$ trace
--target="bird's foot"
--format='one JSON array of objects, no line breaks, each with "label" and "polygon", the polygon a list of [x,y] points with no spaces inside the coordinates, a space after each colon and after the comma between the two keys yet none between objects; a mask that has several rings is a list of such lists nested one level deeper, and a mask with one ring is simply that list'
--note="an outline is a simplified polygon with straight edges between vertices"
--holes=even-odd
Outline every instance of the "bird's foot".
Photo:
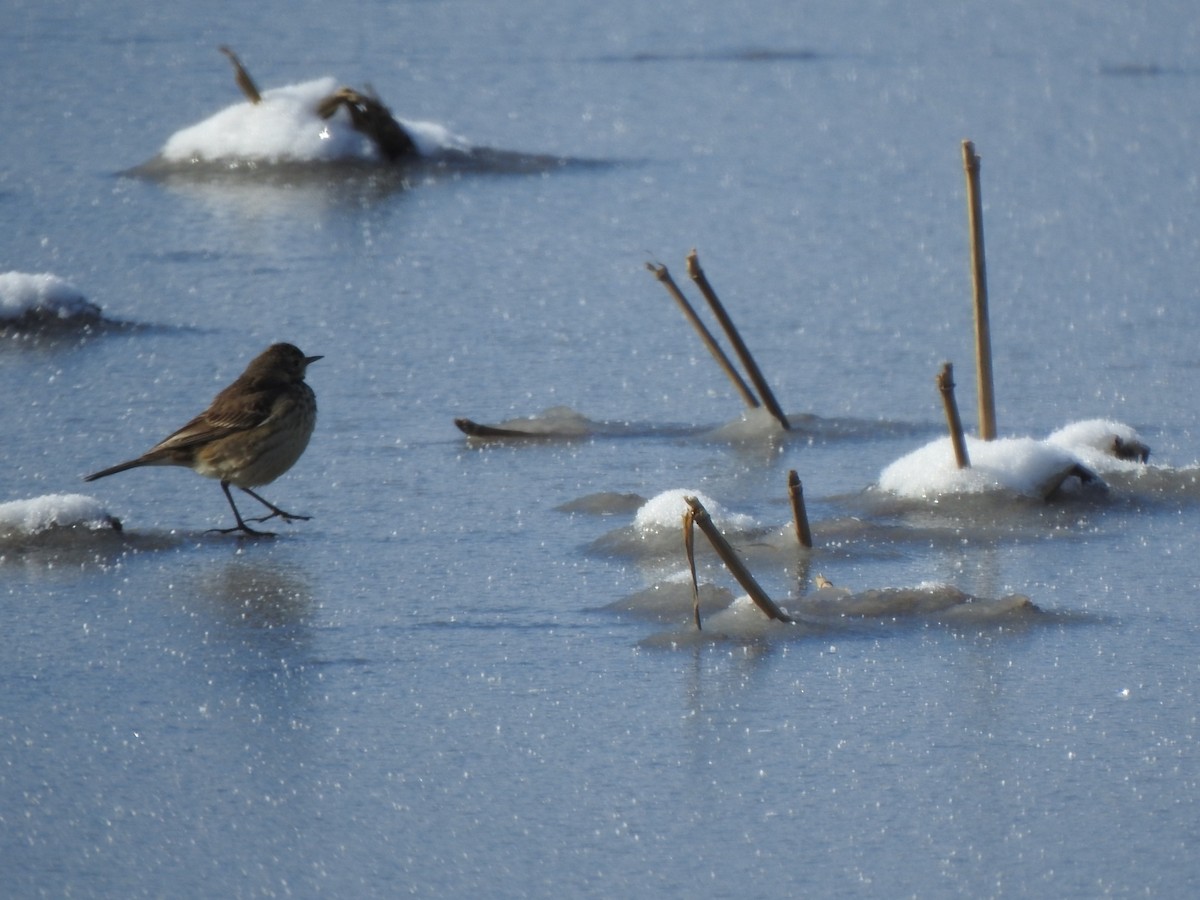
[{"label": "bird's foot", "polygon": [[261,523],[277,517],[281,518],[288,522],[295,521],[306,521],[311,520],[312,516],[292,514],[282,510],[273,508],[273,510],[270,514],[259,517],[250,518],[249,521]]},{"label": "bird's foot", "polygon": [[[293,514],[281,509],[249,488],[241,487],[242,491],[256,500],[271,512],[261,517],[248,519],[254,522],[263,522],[273,518],[279,517],[289,522],[294,521],[308,521],[312,516]],[[243,521],[239,516],[239,522]]]}]

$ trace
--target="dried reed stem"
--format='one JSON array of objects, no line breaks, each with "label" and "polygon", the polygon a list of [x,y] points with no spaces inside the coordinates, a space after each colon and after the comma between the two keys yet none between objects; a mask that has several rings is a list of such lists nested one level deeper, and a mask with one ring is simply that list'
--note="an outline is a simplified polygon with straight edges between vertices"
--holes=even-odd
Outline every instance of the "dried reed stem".
[{"label": "dried reed stem", "polygon": [[757,398],[746,384],[689,302],[676,285],[665,265],[654,265],[647,262],[646,266],[664,286],[680,307],[689,321],[697,331],[706,347],[737,389],[748,406],[754,408],[760,405]]},{"label": "dried reed stem", "polygon": [[262,99],[260,92],[252,78],[237,56],[229,47],[222,45],[217,49],[228,58],[234,69],[235,75],[235,82],[244,95],[251,104],[260,104]]},{"label": "dried reed stem", "polygon": [[732,344],[750,379],[767,409],[780,423],[785,430],[790,430],[790,423],[775,398],[770,388],[732,321],[712,288],[699,264],[697,252],[694,248],[687,256],[687,269],[689,275],[702,293]]},{"label": "dried reed stem", "polygon": [[973,142],[966,140],[961,143],[968,194],[968,214],[971,243],[971,262],[974,302],[979,433],[980,439],[990,441],[996,437],[996,425],[989,315],[980,182],[980,158],[975,152]]},{"label": "dried reed stem", "polygon": [[683,512],[684,547],[690,570],[693,601],[693,618],[698,631],[702,629],[696,567],[694,553],[694,513],[690,507]]},{"label": "dried reed stem", "polygon": [[946,362],[936,378],[936,383],[941,394],[958,468],[966,468],[970,466],[961,422],[954,394],[953,369],[951,362]]},{"label": "dried reed stem", "polygon": [[734,577],[747,592],[753,601],[769,618],[784,622],[790,623],[794,620],[769,598],[737,555],[732,547],[716,527],[706,509],[696,497],[686,497],[685,501],[692,512],[694,521],[704,533],[721,559]]},{"label": "dried reed stem", "polygon": [[788,472],[788,488],[793,514],[797,537],[802,546],[809,549],[813,548],[813,541],[805,504],[802,484],[795,469]]}]

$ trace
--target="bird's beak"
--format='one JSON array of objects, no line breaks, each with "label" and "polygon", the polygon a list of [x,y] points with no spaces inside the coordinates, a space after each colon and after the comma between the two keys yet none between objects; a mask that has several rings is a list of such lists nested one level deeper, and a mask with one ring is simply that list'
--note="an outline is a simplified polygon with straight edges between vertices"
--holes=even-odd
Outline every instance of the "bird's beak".
[{"label": "bird's beak", "polygon": [[323,355],[317,355],[315,356],[310,356],[305,358],[305,362],[306,366],[311,364],[319,360],[324,358]]}]

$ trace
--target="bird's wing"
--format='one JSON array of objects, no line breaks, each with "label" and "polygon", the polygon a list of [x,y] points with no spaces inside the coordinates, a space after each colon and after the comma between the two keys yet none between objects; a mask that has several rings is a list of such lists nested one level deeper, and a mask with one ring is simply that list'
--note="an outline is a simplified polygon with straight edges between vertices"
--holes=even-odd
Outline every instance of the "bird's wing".
[{"label": "bird's wing", "polygon": [[271,415],[273,404],[271,395],[268,391],[239,396],[236,403],[222,403],[224,394],[220,395],[209,408],[155,446],[146,455],[189,448],[207,443],[235,433],[252,429],[262,424]]}]

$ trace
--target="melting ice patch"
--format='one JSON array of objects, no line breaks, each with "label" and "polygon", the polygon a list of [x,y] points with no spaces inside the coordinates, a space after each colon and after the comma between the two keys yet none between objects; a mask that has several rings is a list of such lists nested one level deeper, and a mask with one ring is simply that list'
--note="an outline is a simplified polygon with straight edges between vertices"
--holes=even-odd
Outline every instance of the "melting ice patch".
[{"label": "melting ice patch", "polygon": [[[667,575],[646,588],[607,604],[605,610],[665,623],[690,621],[694,600],[690,572],[685,569]],[[702,582],[697,586],[701,615],[705,619],[728,607],[733,599],[733,595],[727,588],[708,582]],[[759,618],[766,618],[761,611],[757,610]]]},{"label": "melting ice patch", "polygon": [[[1047,617],[1026,595],[1014,594],[996,598],[975,597],[947,584],[925,584],[912,588],[873,589],[856,594],[843,589],[825,588],[808,597],[784,601],[784,606],[797,620],[790,624],[768,619],[748,595],[738,596],[724,608],[704,616],[701,630],[689,623],[690,604],[678,603],[672,617],[681,623],[677,628],[645,638],[640,644],[653,647],[678,647],[718,641],[751,642],[808,640],[843,633],[861,632],[863,628],[894,630],[937,623],[947,627],[980,627],[1055,619]],[[668,618],[659,610],[654,610],[662,618]]]},{"label": "melting ice patch", "polygon": [[768,439],[778,439],[784,437],[787,433],[780,422],[762,406],[743,411],[739,417],[715,430],[711,435],[718,439],[734,442],[757,441]]},{"label": "melting ice patch", "polygon": [[78,494],[52,494],[25,500],[12,501],[0,504],[0,537],[30,536],[56,529],[76,527],[92,530],[121,530],[120,522],[98,501],[90,496]]},{"label": "melting ice patch", "polygon": [[30,325],[77,322],[95,322],[101,319],[101,308],[88,301],[76,287],[60,277],[51,273],[33,274],[11,271],[0,274],[0,326],[7,324]]},{"label": "melting ice patch", "polygon": [[791,611],[810,621],[854,618],[899,620],[905,617],[931,617],[939,621],[951,622],[969,620],[983,622],[1000,617],[1041,612],[1027,595],[1013,594],[992,598],[972,596],[947,583],[924,583],[912,588],[893,588],[871,589],[856,593],[840,587],[823,587],[814,593],[791,603]]},{"label": "melting ice patch", "polygon": [[412,139],[420,155],[427,157],[449,150],[465,153],[472,151],[474,147],[465,138],[458,135],[441,125],[433,122],[398,119],[399,122]]},{"label": "melting ice patch", "polygon": [[[160,154],[161,160],[174,163],[206,161],[251,161],[268,163],[289,162],[378,161],[382,158],[372,142],[353,128],[347,111],[341,108],[329,119],[322,119],[316,111],[320,101],[332,94],[340,85],[334,77],[328,77],[263,91],[261,104],[242,102],[228,107],[205,120],[177,132],[168,139]],[[443,149],[468,150],[467,143],[435,123],[398,121],[408,133],[422,155],[431,155]]]}]

